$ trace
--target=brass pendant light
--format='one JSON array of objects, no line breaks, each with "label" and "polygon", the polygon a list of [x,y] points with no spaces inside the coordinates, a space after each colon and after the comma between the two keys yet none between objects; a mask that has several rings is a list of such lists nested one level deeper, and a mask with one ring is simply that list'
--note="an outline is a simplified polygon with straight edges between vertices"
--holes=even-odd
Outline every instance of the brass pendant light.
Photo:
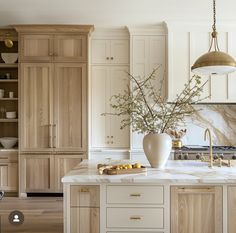
[{"label": "brass pendant light", "polygon": [[[219,74],[217,75],[227,74],[236,71],[236,62],[233,57],[232,57],[228,54],[220,51],[219,48],[217,39],[216,22],[216,7],[215,0],[213,0],[213,24],[212,28],[213,30],[211,34],[211,43],[208,52],[199,57],[191,68],[192,72],[197,74],[200,75],[210,75]],[[213,47],[214,51],[211,51]]]}]

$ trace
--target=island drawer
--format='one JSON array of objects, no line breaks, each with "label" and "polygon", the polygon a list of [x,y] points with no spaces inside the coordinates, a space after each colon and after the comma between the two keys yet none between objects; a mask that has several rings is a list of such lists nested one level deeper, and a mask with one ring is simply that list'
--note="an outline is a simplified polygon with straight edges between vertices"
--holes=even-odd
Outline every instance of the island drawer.
[{"label": "island drawer", "polygon": [[70,205],[73,207],[99,207],[100,205],[100,191],[99,186],[91,185],[86,186],[82,186],[74,185],[76,186],[71,186],[70,195]]},{"label": "island drawer", "polygon": [[148,186],[140,185],[134,186],[112,185],[108,185],[107,188],[107,203],[110,204],[155,204],[159,205],[160,204],[164,204],[164,187],[162,186]]},{"label": "island drawer", "polygon": [[107,208],[107,227],[110,228],[137,228],[156,229],[163,229],[164,227],[164,209],[162,208]]}]

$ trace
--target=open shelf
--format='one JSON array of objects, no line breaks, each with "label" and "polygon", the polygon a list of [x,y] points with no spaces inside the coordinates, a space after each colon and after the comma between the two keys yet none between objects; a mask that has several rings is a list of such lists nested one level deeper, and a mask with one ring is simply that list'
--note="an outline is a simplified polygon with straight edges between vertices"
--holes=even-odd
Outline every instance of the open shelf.
[{"label": "open shelf", "polygon": [[18,122],[18,119],[16,118],[12,119],[8,119],[4,118],[5,119],[0,118],[0,123],[6,123],[10,122],[8,123],[13,122]]},{"label": "open shelf", "polygon": [[0,63],[0,68],[18,68],[18,63],[12,64]]},{"label": "open shelf", "polygon": [[6,83],[9,82],[18,82],[18,79],[0,79],[0,82]]}]

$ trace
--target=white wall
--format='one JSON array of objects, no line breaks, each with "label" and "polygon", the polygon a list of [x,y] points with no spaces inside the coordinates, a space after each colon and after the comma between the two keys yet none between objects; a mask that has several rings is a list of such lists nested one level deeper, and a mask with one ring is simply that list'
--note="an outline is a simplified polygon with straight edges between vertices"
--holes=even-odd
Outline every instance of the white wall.
[{"label": "white wall", "polygon": [[[0,0],[0,26],[5,26],[11,24],[30,23],[39,23],[92,24],[99,26],[113,26],[136,25],[140,25],[155,24],[162,21],[169,20],[187,20],[206,21],[206,23],[212,23],[212,0],[65,0],[12,0],[8,1]],[[236,13],[235,15],[236,4],[235,0],[217,0],[217,17],[219,21],[224,20],[236,20]]]}]

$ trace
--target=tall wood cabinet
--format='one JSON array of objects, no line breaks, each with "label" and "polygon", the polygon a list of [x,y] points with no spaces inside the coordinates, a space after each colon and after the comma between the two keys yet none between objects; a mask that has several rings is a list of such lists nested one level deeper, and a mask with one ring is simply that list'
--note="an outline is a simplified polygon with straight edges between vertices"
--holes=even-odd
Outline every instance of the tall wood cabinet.
[{"label": "tall wood cabinet", "polygon": [[171,233],[223,233],[223,192],[221,186],[182,186],[172,186],[171,189]]},{"label": "tall wood cabinet", "polygon": [[236,228],[236,220],[235,222],[236,216],[236,186],[229,186],[228,189],[228,198],[227,196],[228,204],[227,206],[228,210],[227,216],[228,224],[228,233],[234,233]]},{"label": "tall wood cabinet", "polygon": [[21,169],[20,174],[20,193],[31,192],[62,192],[62,186],[60,181],[61,177],[78,163],[87,156],[87,110],[87,87],[88,39],[93,26],[67,25],[18,25],[14,27],[19,32],[20,64],[20,93],[22,100],[20,106],[21,111],[20,150],[21,157],[20,164]]}]

